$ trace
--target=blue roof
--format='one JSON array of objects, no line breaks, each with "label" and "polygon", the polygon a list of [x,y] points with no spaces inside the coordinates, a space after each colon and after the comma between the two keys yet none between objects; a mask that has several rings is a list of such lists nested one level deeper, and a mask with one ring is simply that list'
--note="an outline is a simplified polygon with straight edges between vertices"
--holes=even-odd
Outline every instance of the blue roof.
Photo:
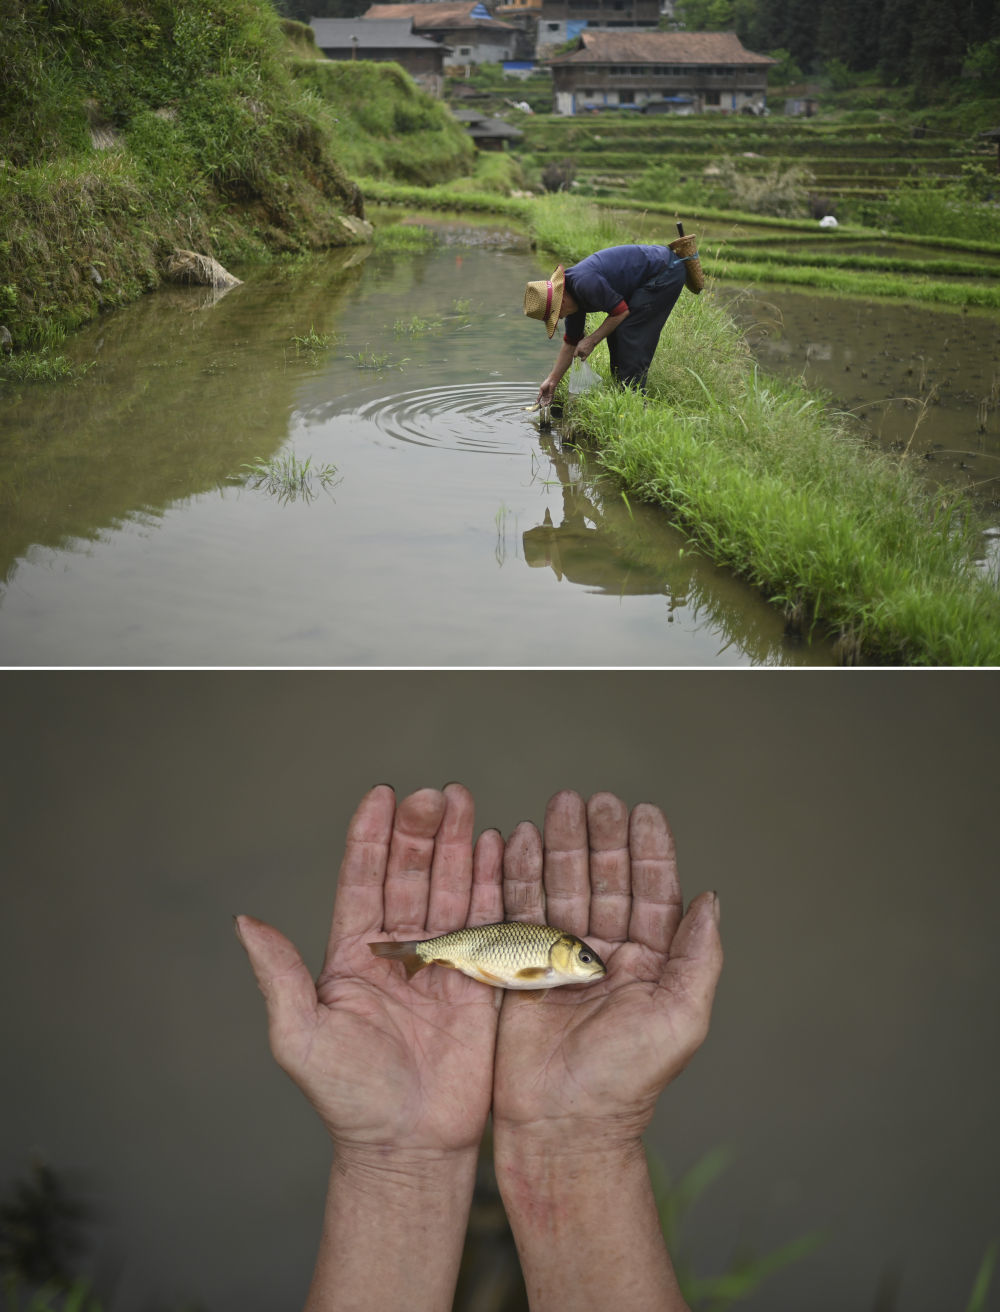
[{"label": "blue roof", "polygon": [[491,20],[492,16],[482,3],[477,3],[474,8],[470,11],[470,17],[477,19],[482,19]]}]

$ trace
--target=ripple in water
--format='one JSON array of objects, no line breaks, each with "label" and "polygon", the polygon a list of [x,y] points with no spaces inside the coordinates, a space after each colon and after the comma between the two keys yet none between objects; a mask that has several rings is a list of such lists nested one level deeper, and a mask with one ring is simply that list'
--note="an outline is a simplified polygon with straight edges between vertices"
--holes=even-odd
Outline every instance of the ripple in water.
[{"label": "ripple in water", "polygon": [[356,410],[355,414],[374,423],[382,433],[395,440],[456,450],[496,453],[520,452],[535,428],[535,418],[526,411],[537,395],[537,383],[499,381],[495,383],[479,383],[433,387],[376,398]]}]

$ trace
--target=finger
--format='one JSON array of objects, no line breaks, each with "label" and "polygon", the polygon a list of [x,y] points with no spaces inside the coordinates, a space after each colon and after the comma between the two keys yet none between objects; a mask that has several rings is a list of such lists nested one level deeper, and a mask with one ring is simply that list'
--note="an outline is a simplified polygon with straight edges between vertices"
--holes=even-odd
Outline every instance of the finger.
[{"label": "finger", "polygon": [[295,1050],[307,1041],[316,1019],[317,999],[315,985],[296,947],[276,929],[250,916],[240,915],[233,920],[237,935],[245,950],[266,1003],[271,1047],[276,1059],[283,1065],[292,1060]]},{"label": "finger", "polygon": [[627,936],[632,903],[631,894],[628,808],[622,800],[607,791],[591,796],[587,804],[587,822],[590,850],[590,904],[588,932],[595,937],[611,942],[623,942]]},{"label": "finger", "polygon": [[481,834],[476,844],[473,855],[473,882],[467,923],[471,925],[490,924],[500,921],[504,918],[503,892],[503,869],[504,847],[502,836],[496,829],[490,829]]},{"label": "finger", "polygon": [[589,929],[590,880],[586,806],[580,795],[570,790],[563,790],[550,799],[545,815],[543,878],[547,917],[553,926],[580,936],[585,936]]},{"label": "finger", "polygon": [[471,793],[462,784],[447,784],[443,790],[444,811],[435,841],[430,876],[430,888],[425,929],[430,936],[466,926],[473,876],[473,837],[474,803]]},{"label": "finger", "polygon": [[389,785],[378,785],[368,792],[358,806],[350,822],[338,879],[326,959],[329,964],[339,940],[381,931],[383,922],[383,888],[395,807],[395,793]]},{"label": "finger", "polygon": [[678,876],[674,840],[666,819],[661,810],[652,804],[642,803],[632,809],[629,826],[632,907],[628,933],[629,939],[661,954],[667,953],[683,912],[683,906]]},{"label": "finger", "polygon": [[445,812],[445,794],[435,789],[422,789],[408,796],[397,806],[394,818],[383,892],[383,924],[386,931],[393,934],[415,937],[426,936],[431,870],[435,848],[435,840]]},{"label": "finger", "polygon": [[683,1024],[691,1052],[704,1040],[708,1030],[714,996],[723,963],[723,954],[719,928],[719,905],[717,896],[710,892],[701,894],[695,899],[682,919],[671,944],[670,955],[660,980],[660,987],[670,999],[672,1015]]},{"label": "finger", "polygon": [[529,822],[521,822],[508,839],[503,854],[503,896],[504,918],[510,920],[543,923],[547,919],[542,881],[543,857],[541,837],[536,827]]}]

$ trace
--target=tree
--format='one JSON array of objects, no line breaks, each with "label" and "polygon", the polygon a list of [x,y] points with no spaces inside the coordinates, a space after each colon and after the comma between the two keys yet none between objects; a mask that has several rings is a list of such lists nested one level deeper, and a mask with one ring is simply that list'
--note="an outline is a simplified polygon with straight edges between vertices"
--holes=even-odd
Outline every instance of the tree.
[{"label": "tree", "polygon": [[918,0],[885,0],[878,30],[878,76],[885,82],[896,85],[906,82],[909,78],[912,37],[916,21]]}]

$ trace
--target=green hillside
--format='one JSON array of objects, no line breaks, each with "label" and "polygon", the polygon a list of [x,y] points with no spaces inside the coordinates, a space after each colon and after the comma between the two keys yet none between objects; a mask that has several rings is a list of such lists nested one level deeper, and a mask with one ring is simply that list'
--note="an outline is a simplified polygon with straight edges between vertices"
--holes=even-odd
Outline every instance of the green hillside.
[{"label": "green hillside", "polygon": [[373,125],[407,123],[407,169],[372,136],[367,151],[360,108],[344,101],[336,68],[317,58],[309,28],[278,18],[269,0],[149,0],[140,7],[125,0],[32,0],[4,8],[0,66],[0,120],[5,126],[0,158],[0,323],[9,330],[14,348],[51,345],[68,329],[157,285],[173,248],[193,249],[227,264],[277,253],[356,243],[369,235],[355,169],[408,181],[444,181],[471,168],[472,145],[444,107],[415,87],[395,64],[353,66],[364,87],[365,112]]}]

